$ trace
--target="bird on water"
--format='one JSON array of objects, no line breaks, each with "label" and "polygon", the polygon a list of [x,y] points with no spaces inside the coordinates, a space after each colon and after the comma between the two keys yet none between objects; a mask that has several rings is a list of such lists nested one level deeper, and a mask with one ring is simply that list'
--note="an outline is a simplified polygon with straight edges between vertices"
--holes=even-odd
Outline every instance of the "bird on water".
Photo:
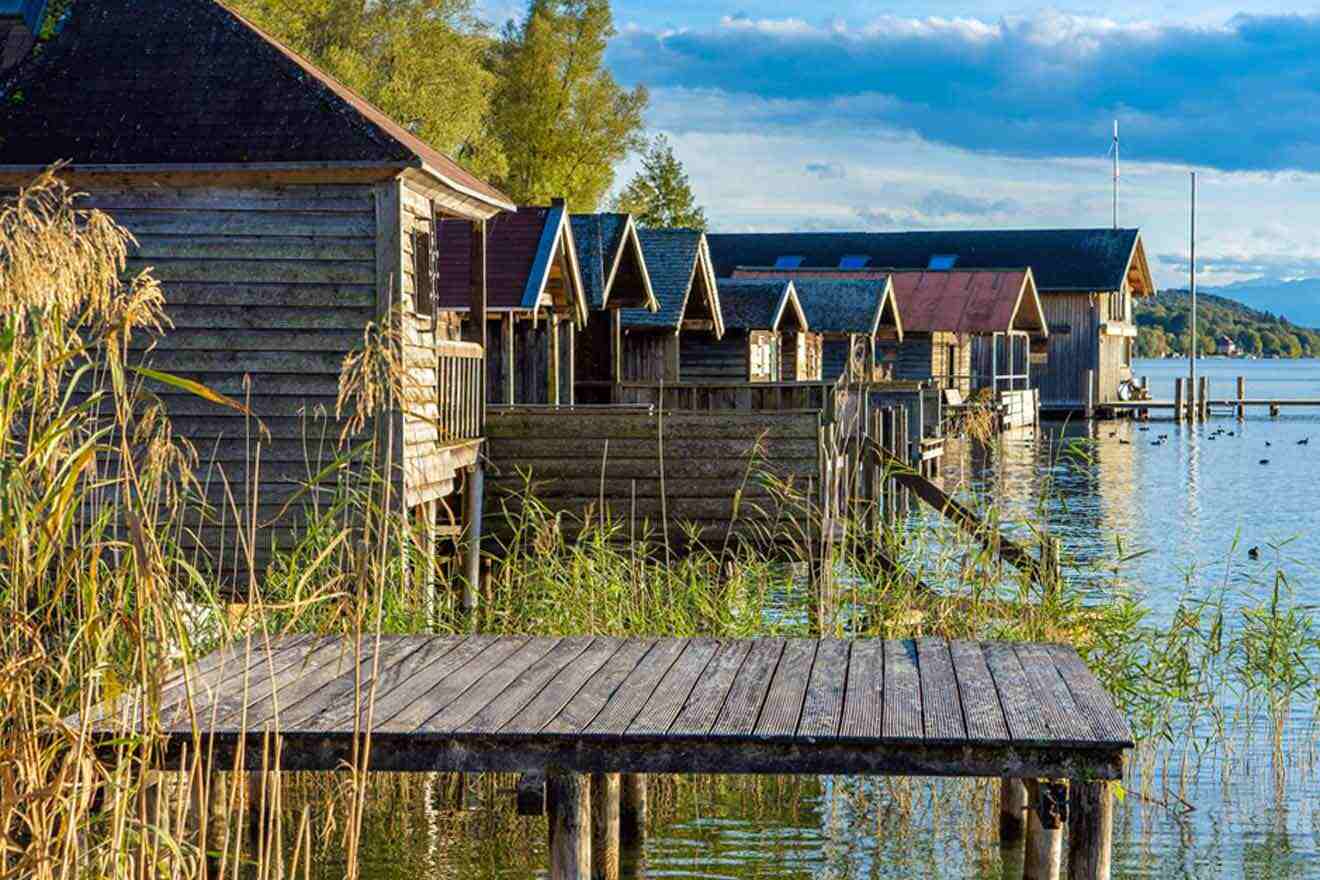
[{"label": "bird on water", "polygon": [[1259,559],[1260,552],[1258,547],[1253,547],[1248,550],[1248,554],[1249,558],[1255,560]]}]

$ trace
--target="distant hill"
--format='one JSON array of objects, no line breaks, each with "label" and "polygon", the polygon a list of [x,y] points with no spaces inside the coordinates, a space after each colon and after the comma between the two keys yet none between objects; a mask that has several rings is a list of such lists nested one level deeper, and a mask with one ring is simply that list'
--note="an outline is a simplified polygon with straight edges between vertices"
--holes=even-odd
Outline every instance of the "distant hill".
[{"label": "distant hill", "polygon": [[1216,294],[1242,303],[1252,308],[1282,316],[1299,325],[1320,328],[1320,278],[1308,278],[1292,281],[1282,281],[1261,279],[1241,282],[1215,288],[1204,288],[1205,292]]},{"label": "distant hill", "polygon": [[[1243,354],[1286,357],[1320,356],[1320,331],[1295,324],[1290,320],[1221,295],[1198,292],[1198,340],[1203,353],[1215,353],[1219,338],[1229,337]],[[1136,317],[1138,328],[1137,355],[1145,357],[1157,357],[1187,352],[1190,297],[1185,290],[1165,290],[1154,296],[1137,300]]]}]

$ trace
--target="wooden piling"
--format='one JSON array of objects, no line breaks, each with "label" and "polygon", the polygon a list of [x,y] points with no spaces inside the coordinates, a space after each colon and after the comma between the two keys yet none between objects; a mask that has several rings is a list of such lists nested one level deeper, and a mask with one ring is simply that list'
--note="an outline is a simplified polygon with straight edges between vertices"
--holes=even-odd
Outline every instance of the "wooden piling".
[{"label": "wooden piling", "polygon": [[544,774],[536,772],[521,774],[516,785],[516,813],[521,816],[538,816],[546,813],[546,782]]},{"label": "wooden piling", "polygon": [[620,860],[620,773],[596,773],[591,776],[590,786],[591,790],[590,818],[591,822],[591,875],[594,880],[618,880]]},{"label": "wooden piling", "polygon": [[1174,391],[1174,420],[1178,423],[1182,423],[1184,419],[1184,387],[1185,379],[1181,377],[1175,378]]},{"label": "wooden piling", "polygon": [[[1141,376],[1139,384],[1142,394],[1142,399],[1146,400],[1150,400],[1149,389],[1149,376]],[[1138,411],[1138,418],[1144,422],[1149,419],[1149,409],[1142,409]]]},{"label": "wooden piling", "polygon": [[1087,369],[1085,379],[1086,384],[1085,397],[1085,418],[1088,420],[1093,419],[1095,415],[1095,371],[1092,369]]},{"label": "wooden piling", "polygon": [[1245,407],[1243,403],[1246,397],[1246,381],[1244,376],[1238,376],[1236,382],[1237,400],[1236,419],[1242,422],[1245,418]]},{"label": "wooden piling", "polygon": [[1112,803],[1109,783],[1105,781],[1089,782],[1075,781],[1070,785],[1069,822],[1069,859],[1068,880],[1109,880],[1111,869],[1112,831]]},{"label": "wooden piling", "polygon": [[1026,789],[1021,779],[1005,777],[1000,780],[1000,811],[999,830],[1001,846],[1013,847],[1022,843],[1025,836],[1027,801]]},{"label": "wooden piling", "polygon": [[1198,379],[1197,420],[1202,422],[1208,421],[1209,415],[1209,402],[1210,398],[1209,383],[1209,377],[1202,375]]},{"label": "wooden piling", "polygon": [[590,776],[555,770],[546,773],[547,807],[549,814],[549,880],[591,880],[591,829]]},{"label": "wooden piling", "polygon": [[626,843],[637,843],[644,840],[646,827],[647,809],[647,777],[643,774],[622,774],[620,797],[620,832],[621,840]]},{"label": "wooden piling", "polygon": [[1063,840],[1063,823],[1059,812],[1058,793],[1054,785],[1034,780],[1024,780],[1028,797],[1027,820],[1023,880],[1060,880]]},{"label": "wooden piling", "polygon": [[477,608],[481,573],[482,518],[484,502],[484,470],[479,462],[469,471],[466,498],[465,522],[466,538],[465,572],[462,605],[462,610],[469,615]]}]

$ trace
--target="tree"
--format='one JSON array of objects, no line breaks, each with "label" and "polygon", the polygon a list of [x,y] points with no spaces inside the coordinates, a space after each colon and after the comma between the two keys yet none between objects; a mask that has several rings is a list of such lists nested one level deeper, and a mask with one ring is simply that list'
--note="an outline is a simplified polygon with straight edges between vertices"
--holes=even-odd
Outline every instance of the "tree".
[{"label": "tree", "polygon": [[496,78],[483,62],[491,38],[473,13],[473,0],[236,0],[239,10],[382,109],[389,116],[432,145],[455,156],[479,176],[499,177],[507,168],[499,142],[491,137],[486,124]]},{"label": "tree", "polygon": [[675,156],[667,138],[661,135],[655,138],[642,158],[642,167],[613,201],[613,210],[633,214],[641,226],[651,228],[683,227],[705,230],[707,222],[703,209],[696,204],[687,175],[681,163]]},{"label": "tree", "polygon": [[645,88],[623,89],[603,65],[606,44],[614,32],[608,0],[532,0],[521,23],[510,21],[489,54],[488,64],[497,81],[491,107],[490,128],[507,158],[507,170],[498,181],[517,202],[542,204],[555,197],[564,197],[574,210],[593,211],[613,183],[615,166],[641,145],[642,115],[649,99]]}]

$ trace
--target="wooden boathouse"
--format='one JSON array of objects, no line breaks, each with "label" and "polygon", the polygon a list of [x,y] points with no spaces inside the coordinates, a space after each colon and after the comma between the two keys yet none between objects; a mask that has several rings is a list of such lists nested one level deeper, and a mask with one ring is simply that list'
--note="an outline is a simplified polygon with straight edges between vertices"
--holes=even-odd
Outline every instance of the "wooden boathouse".
[{"label": "wooden boathouse", "polygon": [[830,381],[887,381],[890,377],[880,360],[879,353],[884,343],[902,341],[903,326],[890,278],[887,274],[877,279],[867,278],[832,279],[805,275],[794,276],[793,283],[811,329],[810,334],[818,340],[820,363],[819,378]]},{"label": "wooden boathouse", "polygon": [[[105,210],[137,237],[128,271],[150,268],[162,284],[172,328],[141,353],[141,362],[250,403],[268,438],[242,413],[168,386],[147,382],[172,418],[174,432],[191,440],[210,476],[210,504],[225,512],[222,470],[240,509],[206,519],[191,536],[217,573],[241,583],[258,578],[273,553],[296,539],[302,511],[284,508],[338,452],[332,448],[344,424],[334,417],[344,356],[362,347],[369,323],[397,333],[404,372],[403,399],[380,427],[390,443],[396,499],[426,523],[435,523],[437,505],[479,460],[483,409],[481,345],[460,341],[458,315],[438,308],[431,271],[436,222],[452,216],[466,221],[464,237],[453,244],[472,256],[459,283],[462,305],[480,314],[486,307],[485,223],[513,204],[504,196],[224,5],[210,0],[104,0],[73,5],[61,34],[3,78],[0,95],[0,186],[19,186],[56,161],[70,162],[61,174],[87,195],[85,206]],[[236,522],[264,522],[257,546],[244,547]]]},{"label": "wooden boathouse", "polygon": [[439,306],[448,313],[466,315],[464,338],[480,344],[484,331],[486,358],[486,405],[571,404],[574,399],[574,367],[577,330],[586,324],[588,307],[567,207],[561,199],[548,206],[520,206],[515,213],[503,213],[486,222],[486,323],[473,319],[468,280],[472,273],[473,251],[468,245],[473,235],[473,220],[448,218],[439,225],[438,266]]},{"label": "wooden boathouse", "polygon": [[[759,639],[381,635],[360,638],[293,636],[235,643],[200,660],[165,684],[158,701],[163,743],[152,759],[191,780],[192,803],[218,805],[214,818],[263,809],[262,782],[274,751],[283,771],[520,773],[516,798],[521,813],[547,814],[550,880],[618,877],[622,805],[644,804],[645,773],[796,774],[979,777],[1002,780],[1002,842],[1026,839],[1025,877],[1094,880],[1109,880],[1113,823],[1111,789],[1134,742],[1127,722],[1073,648],[1060,645],[914,639]],[[139,734],[139,695],[131,693],[64,722],[70,732],[106,749]],[[214,839],[245,823],[209,822],[204,810],[195,827]],[[636,809],[625,811],[632,835],[639,832]]]},{"label": "wooden boathouse", "polygon": [[699,350],[703,344],[723,337],[724,327],[717,286],[705,233],[688,229],[643,229],[638,233],[658,309],[627,308],[620,314],[623,337],[622,375],[625,383],[676,383],[684,380],[682,362],[685,350]]},{"label": "wooden boathouse", "polygon": [[589,308],[588,318],[575,349],[575,400],[587,404],[610,403],[613,387],[624,380],[624,351],[622,313],[624,308],[658,312],[659,306],[652,287],[635,221],[631,215],[624,213],[572,214],[571,225]]},{"label": "wooden boathouse", "polygon": [[740,266],[858,270],[988,270],[1030,266],[1038,290],[1045,323],[1050,331],[1046,345],[1031,352],[1031,386],[1039,391],[1041,410],[1063,413],[1099,409],[1120,400],[1120,386],[1130,381],[1136,334],[1132,299],[1155,291],[1139,229],[1051,229],[1047,230],[905,232],[901,233],[776,233],[712,234],[708,236],[717,275],[730,278]]},{"label": "wooden boathouse", "polygon": [[809,328],[791,280],[752,281],[725,279],[718,283],[719,300],[724,324],[724,335],[716,339],[712,334],[694,335],[689,343],[683,345],[682,382],[691,383],[806,381],[818,378],[818,359],[812,357],[813,349],[808,340]]}]

